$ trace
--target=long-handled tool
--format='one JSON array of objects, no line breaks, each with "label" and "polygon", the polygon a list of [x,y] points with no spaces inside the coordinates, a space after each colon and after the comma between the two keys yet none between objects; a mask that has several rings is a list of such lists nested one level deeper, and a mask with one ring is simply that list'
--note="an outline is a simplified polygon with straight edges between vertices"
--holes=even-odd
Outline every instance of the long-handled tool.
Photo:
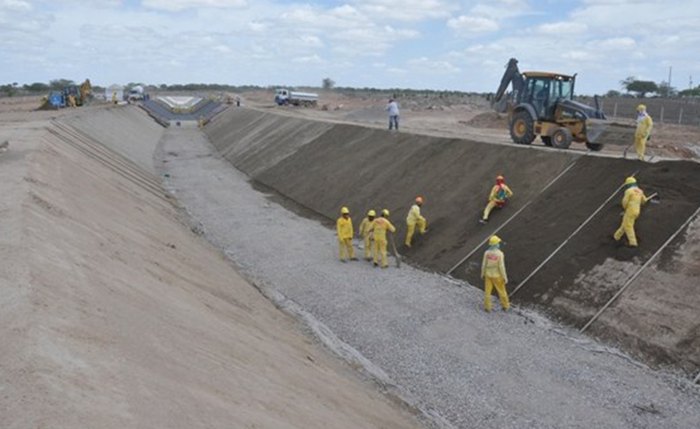
[{"label": "long-handled tool", "polygon": [[401,256],[398,254],[397,249],[395,243],[394,236],[393,234],[389,234],[390,244],[391,242],[392,252],[394,257],[396,261],[396,267],[400,269],[401,263]]}]

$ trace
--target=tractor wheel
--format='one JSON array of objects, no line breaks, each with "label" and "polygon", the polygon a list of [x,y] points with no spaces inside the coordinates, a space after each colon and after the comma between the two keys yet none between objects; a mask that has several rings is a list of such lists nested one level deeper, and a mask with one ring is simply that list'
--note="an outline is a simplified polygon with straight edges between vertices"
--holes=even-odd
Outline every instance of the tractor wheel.
[{"label": "tractor wheel", "polygon": [[535,137],[534,132],[534,125],[533,120],[528,112],[524,111],[521,111],[514,114],[510,127],[510,133],[513,141],[518,144],[531,144]]},{"label": "tractor wheel", "polygon": [[544,145],[550,147],[552,146],[551,138],[552,137],[548,136],[541,135],[540,137]]},{"label": "tractor wheel", "polygon": [[592,151],[598,151],[602,150],[604,144],[587,142],[585,143],[587,148]]},{"label": "tractor wheel", "polygon": [[551,137],[551,142],[553,147],[560,149],[568,149],[573,139],[571,131],[569,129],[561,127],[555,130]]}]

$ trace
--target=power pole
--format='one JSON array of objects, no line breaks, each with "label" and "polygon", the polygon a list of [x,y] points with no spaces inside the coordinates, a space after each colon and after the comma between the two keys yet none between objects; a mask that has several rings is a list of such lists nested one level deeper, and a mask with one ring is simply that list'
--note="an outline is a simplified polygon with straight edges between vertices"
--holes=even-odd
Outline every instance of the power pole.
[{"label": "power pole", "polygon": [[668,84],[669,89],[671,87],[672,71],[672,66],[669,66]]}]

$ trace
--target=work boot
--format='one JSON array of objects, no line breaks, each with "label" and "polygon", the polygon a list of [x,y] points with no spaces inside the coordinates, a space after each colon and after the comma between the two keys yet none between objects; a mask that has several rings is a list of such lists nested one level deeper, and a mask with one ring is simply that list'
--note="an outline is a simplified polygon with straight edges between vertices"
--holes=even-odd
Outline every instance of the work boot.
[{"label": "work boot", "polygon": [[349,259],[353,261],[358,261],[358,258],[357,257],[353,257]]},{"label": "work boot", "polygon": [[481,218],[480,220],[479,218],[479,223],[482,224],[486,224],[488,223],[488,219],[485,219]]},{"label": "work boot", "polygon": [[379,265],[377,262],[373,262],[373,266],[376,267],[380,266]]},{"label": "work boot", "polygon": [[348,261],[344,259],[340,259],[340,260],[342,263],[346,263]]}]

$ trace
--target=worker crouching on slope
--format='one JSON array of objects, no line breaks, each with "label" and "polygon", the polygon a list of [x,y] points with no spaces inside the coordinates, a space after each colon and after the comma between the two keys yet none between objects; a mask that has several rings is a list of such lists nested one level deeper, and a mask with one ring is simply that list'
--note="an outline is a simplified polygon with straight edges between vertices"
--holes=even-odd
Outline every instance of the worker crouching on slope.
[{"label": "worker crouching on slope", "polygon": [[488,240],[489,248],[484,254],[482,263],[481,276],[484,281],[485,296],[484,299],[484,307],[487,312],[492,310],[491,296],[494,286],[498,294],[501,305],[504,310],[508,310],[510,306],[508,295],[506,289],[506,285],[508,281],[505,265],[503,252],[500,249],[501,240],[498,236],[494,235]]},{"label": "worker crouching on slope", "polygon": [[406,221],[407,225],[407,231],[405,240],[405,244],[407,247],[411,247],[412,240],[416,227],[418,227],[418,231],[422,234],[426,233],[427,221],[421,214],[420,209],[423,204],[423,198],[419,196],[415,198],[415,202],[409,210]]},{"label": "worker crouching on slope", "polygon": [[374,266],[378,266],[381,259],[381,268],[388,268],[387,253],[387,238],[386,233],[388,229],[391,233],[395,232],[395,228],[389,220],[389,210],[383,208],[381,217],[375,219],[372,223],[370,230],[373,234],[374,242],[374,255],[373,253]]},{"label": "worker crouching on slope", "polygon": [[623,235],[627,235],[628,246],[633,247],[638,247],[634,225],[636,220],[639,216],[642,204],[644,204],[649,200],[645,195],[642,189],[637,186],[637,180],[633,177],[627,177],[624,183],[626,189],[622,201],[622,205],[624,212],[622,222],[620,226],[614,234],[614,240],[619,241]]},{"label": "worker crouching on slope", "polygon": [[646,145],[650,135],[653,125],[652,119],[646,110],[646,106],[642,104],[637,106],[638,117],[637,115],[637,127],[635,133],[635,149],[638,155],[638,159],[644,161]]},{"label": "worker crouching on slope", "polygon": [[486,223],[492,210],[496,207],[500,208],[504,206],[507,200],[513,196],[513,192],[511,190],[506,184],[503,176],[500,175],[496,177],[496,183],[490,191],[488,203],[484,210],[482,218],[479,222]]},{"label": "worker crouching on slope", "polygon": [[339,245],[339,257],[342,262],[346,262],[347,258],[354,260],[358,260],[355,256],[352,240],[354,235],[352,221],[350,217],[350,213],[348,207],[341,207],[341,216],[337,221],[337,233]]},{"label": "worker crouching on slope", "polygon": [[373,210],[369,210],[366,217],[362,221],[359,227],[359,236],[363,239],[364,245],[364,259],[370,262],[373,258],[372,239],[372,235],[370,231],[372,223],[376,216],[376,212]]}]

